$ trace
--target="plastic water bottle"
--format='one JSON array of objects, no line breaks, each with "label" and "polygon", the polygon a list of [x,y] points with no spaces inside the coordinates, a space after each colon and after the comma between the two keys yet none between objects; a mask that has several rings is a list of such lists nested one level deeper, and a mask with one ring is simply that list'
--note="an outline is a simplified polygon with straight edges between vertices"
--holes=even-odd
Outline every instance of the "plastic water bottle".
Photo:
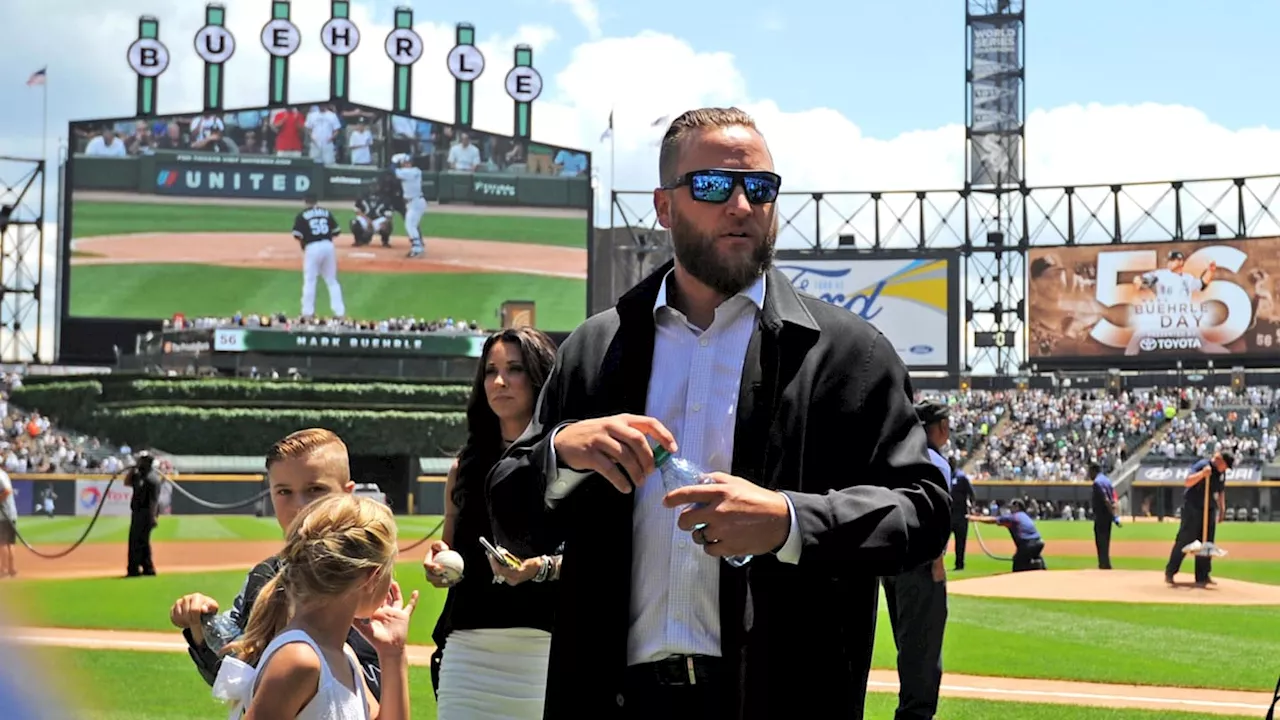
[{"label": "plastic water bottle", "polygon": [[224,614],[208,613],[202,617],[202,628],[204,636],[205,645],[216,654],[220,654],[224,647],[239,638],[242,633],[235,621],[228,615]]},{"label": "plastic water bottle", "polygon": [[[659,444],[653,447],[655,463],[661,474],[665,489],[669,491],[682,487],[700,484],[713,484],[717,482],[695,464],[684,458],[675,457]],[[750,562],[753,556],[726,556],[723,560],[735,567],[741,567]],[[694,526],[696,530],[704,525]],[[700,502],[694,506],[701,506]]]}]

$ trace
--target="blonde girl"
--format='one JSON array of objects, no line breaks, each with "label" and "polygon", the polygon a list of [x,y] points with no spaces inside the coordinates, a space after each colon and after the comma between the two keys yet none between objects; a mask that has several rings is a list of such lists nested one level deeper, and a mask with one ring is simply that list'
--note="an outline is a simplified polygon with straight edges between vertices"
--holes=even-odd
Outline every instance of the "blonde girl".
[{"label": "blonde girl", "polygon": [[[246,720],[293,718],[300,720],[400,720],[409,718],[407,631],[419,594],[415,591],[406,605],[392,573],[398,550],[394,520],[386,505],[357,495],[330,495],[306,506],[291,523],[277,574],[263,588],[256,599],[244,635],[229,646],[214,688],[215,696],[236,701],[231,717]],[[370,693],[354,653],[347,643],[348,629],[354,625],[376,650],[382,673],[381,703]]]}]

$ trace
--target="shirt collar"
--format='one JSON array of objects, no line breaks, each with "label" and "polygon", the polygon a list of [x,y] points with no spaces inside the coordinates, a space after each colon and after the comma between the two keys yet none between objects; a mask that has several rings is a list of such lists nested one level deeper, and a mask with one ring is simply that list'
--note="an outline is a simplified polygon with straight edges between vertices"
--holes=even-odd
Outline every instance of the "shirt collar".
[{"label": "shirt collar", "polygon": [[[742,297],[746,298],[759,309],[763,311],[766,288],[766,274],[762,273],[754,283],[738,293],[733,297]],[[673,281],[674,267],[664,275],[658,290],[653,309],[655,318],[662,307],[671,307],[668,303],[668,284]]]}]

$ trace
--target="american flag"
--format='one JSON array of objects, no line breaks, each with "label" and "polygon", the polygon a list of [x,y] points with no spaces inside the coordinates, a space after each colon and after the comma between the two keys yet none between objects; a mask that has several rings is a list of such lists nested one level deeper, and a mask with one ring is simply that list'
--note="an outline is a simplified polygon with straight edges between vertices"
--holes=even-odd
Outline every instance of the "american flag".
[{"label": "american flag", "polygon": [[26,84],[29,87],[45,84],[47,72],[47,66],[33,73],[29,78]]}]

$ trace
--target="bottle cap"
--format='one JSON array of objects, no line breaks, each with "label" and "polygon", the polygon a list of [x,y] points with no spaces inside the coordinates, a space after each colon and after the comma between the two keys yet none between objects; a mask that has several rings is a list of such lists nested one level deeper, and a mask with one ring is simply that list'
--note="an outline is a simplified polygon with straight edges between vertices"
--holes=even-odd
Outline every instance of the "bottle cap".
[{"label": "bottle cap", "polygon": [[660,445],[656,443],[652,443],[652,448],[655,461],[655,466],[660,467],[668,461],[671,457],[670,452]]}]

